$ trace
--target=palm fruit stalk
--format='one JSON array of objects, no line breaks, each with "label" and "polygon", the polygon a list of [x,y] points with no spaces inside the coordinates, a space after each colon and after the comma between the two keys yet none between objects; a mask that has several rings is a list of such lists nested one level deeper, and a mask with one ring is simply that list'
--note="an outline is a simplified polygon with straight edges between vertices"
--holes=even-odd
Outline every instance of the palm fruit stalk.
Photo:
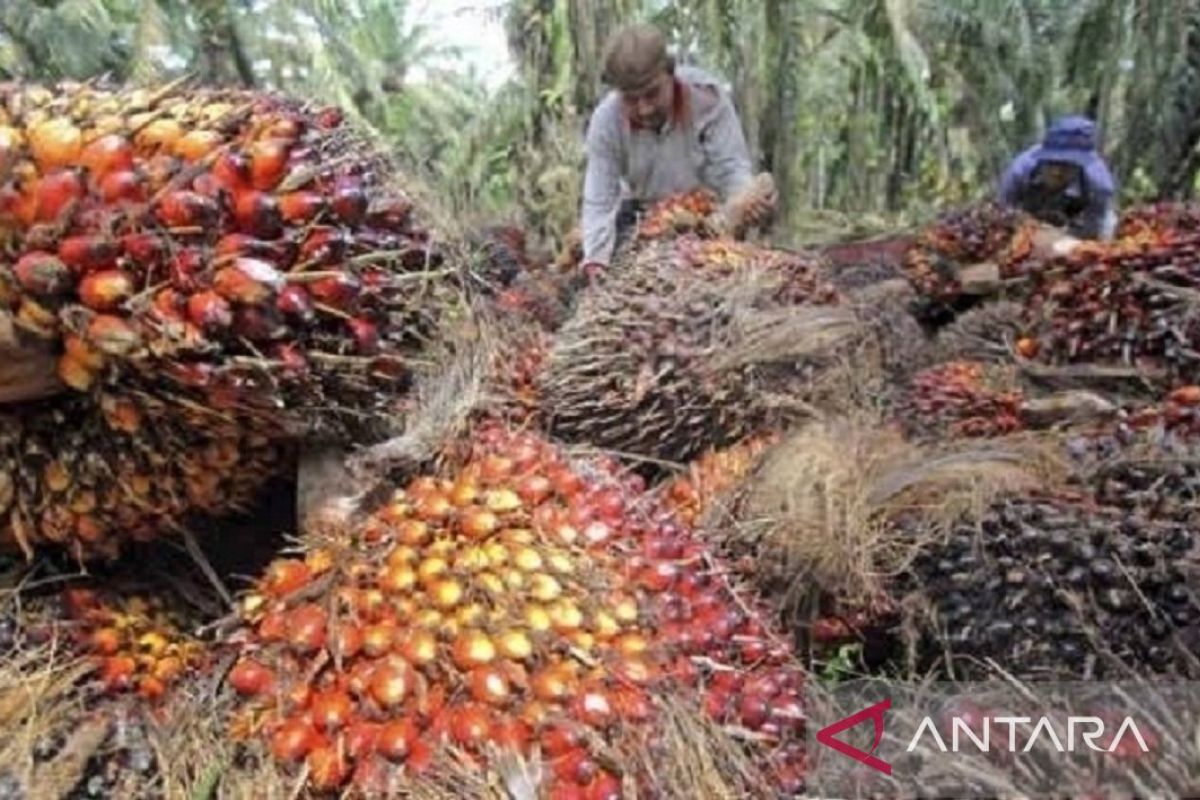
[{"label": "palm fruit stalk", "polygon": [[739,602],[703,544],[646,495],[640,478],[622,474],[608,458],[570,465],[559,450],[532,436],[487,426],[475,432],[463,467],[415,479],[359,524],[331,532],[300,557],[276,560],[242,603],[244,626],[232,639],[242,650],[227,679],[240,698],[233,729],[238,736],[263,737],[278,763],[292,770],[306,765],[314,789],[395,793],[434,768],[437,751],[452,746],[482,766],[503,750],[541,759],[547,797],[620,797],[622,781],[635,780],[653,797],[646,775],[622,775],[632,761],[612,756],[627,747],[652,753],[659,694],[698,700],[713,719],[755,732],[752,752],[788,793],[802,785],[800,674],[788,666],[788,648],[774,639],[755,607]]},{"label": "palm fruit stalk", "polygon": [[[784,335],[787,311],[804,299],[812,312],[840,331],[858,324],[852,311],[833,307],[838,297],[809,260],[718,242],[715,251],[687,237],[641,245],[628,261],[615,265],[602,284],[583,294],[574,315],[558,332],[539,380],[540,403],[547,426],[558,437],[684,464],[707,448],[729,444],[761,428],[771,411],[766,407],[772,393],[797,398],[823,363],[821,357],[801,358],[793,350],[806,344],[802,335]],[[749,328],[758,326],[765,345],[748,347]],[[701,253],[718,253],[736,254],[726,259],[696,262]],[[753,351],[735,359],[735,351]]]},{"label": "palm fruit stalk", "polygon": [[1182,523],[1156,520],[1112,506],[1102,506],[1081,498],[1047,496],[1004,499],[992,505],[980,520],[959,525],[945,541],[923,552],[899,582],[900,594],[925,609],[914,616],[920,632],[915,643],[919,671],[970,679],[987,675],[989,658],[1009,674],[1021,680],[1115,679],[1136,673],[1192,678],[1196,675],[1195,649],[1200,642],[1200,599],[1195,595],[1196,565],[1192,528]]},{"label": "palm fruit stalk", "polygon": [[1020,415],[1023,396],[1010,371],[1006,368],[975,362],[955,361],[924,370],[914,377],[907,397],[901,403],[895,415],[913,434],[926,435],[976,437],[997,436],[1015,432],[1024,428]]},{"label": "palm fruit stalk", "polygon": [[[110,89],[76,83],[45,88],[6,84],[0,88],[0,315],[11,317],[23,337],[44,340],[59,349],[59,375],[74,395],[12,410],[20,435],[5,431],[2,450],[0,496],[0,541],[70,543],[85,556],[134,530],[149,536],[190,509],[218,512],[237,506],[260,473],[262,464],[218,476],[199,474],[197,448],[251,445],[251,451],[302,435],[366,438],[380,435],[409,382],[409,363],[446,302],[438,252],[384,159],[341,124],[340,112],[269,94],[205,89]],[[210,503],[194,503],[180,485],[144,488],[158,500],[110,502],[94,536],[61,533],[68,512],[56,487],[87,488],[100,497],[129,496],[128,486],[115,472],[143,472],[156,461],[177,466],[148,471],[154,484],[160,473],[184,471],[194,482],[223,484]],[[42,475],[46,453],[86,470],[48,483]],[[146,423],[134,431],[106,411],[113,407],[165,429],[153,444]],[[59,446],[57,437],[79,428],[74,450]],[[105,441],[96,422],[105,419],[118,434]],[[122,452],[130,467],[116,466],[105,448]]]}]

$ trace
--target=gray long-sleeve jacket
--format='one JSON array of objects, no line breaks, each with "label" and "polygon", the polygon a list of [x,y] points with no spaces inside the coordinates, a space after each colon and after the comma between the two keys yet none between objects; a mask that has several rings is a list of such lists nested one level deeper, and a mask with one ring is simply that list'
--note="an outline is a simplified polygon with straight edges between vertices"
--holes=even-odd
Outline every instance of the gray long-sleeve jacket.
[{"label": "gray long-sleeve jacket", "polygon": [[740,122],[727,92],[715,78],[698,68],[679,67],[674,74],[686,95],[684,119],[668,121],[660,132],[632,128],[618,92],[610,92],[595,110],[589,124],[586,143],[587,165],[583,191],[582,222],[584,261],[608,265],[614,249],[617,213],[624,198],[651,201],[704,186],[714,190],[726,201],[753,180],[751,162]]}]

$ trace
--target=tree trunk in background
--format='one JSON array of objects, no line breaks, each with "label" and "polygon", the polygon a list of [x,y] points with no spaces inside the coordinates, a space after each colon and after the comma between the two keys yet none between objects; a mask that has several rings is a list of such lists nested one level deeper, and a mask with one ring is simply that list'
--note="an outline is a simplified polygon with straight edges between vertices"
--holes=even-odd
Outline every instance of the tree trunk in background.
[{"label": "tree trunk in background", "polygon": [[766,76],[768,80],[766,104],[762,116],[759,140],[764,164],[773,175],[780,194],[780,218],[786,220],[795,203],[796,188],[794,170],[798,149],[797,124],[797,83],[800,79],[799,46],[797,31],[800,0],[768,0],[764,3],[767,58]]},{"label": "tree trunk in background", "polygon": [[205,0],[194,6],[199,31],[199,62],[202,79],[207,82],[222,85],[239,84],[251,88],[255,83],[252,67],[243,47],[235,25],[233,9],[227,0]]}]

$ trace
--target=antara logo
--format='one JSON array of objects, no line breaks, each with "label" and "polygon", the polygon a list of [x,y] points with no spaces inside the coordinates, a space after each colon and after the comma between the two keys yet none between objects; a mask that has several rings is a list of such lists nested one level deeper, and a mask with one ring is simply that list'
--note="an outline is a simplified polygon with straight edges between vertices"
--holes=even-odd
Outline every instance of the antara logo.
[{"label": "antara logo", "polygon": [[[873,754],[881,742],[884,732],[884,713],[891,708],[892,702],[890,698],[861,710],[818,731],[816,737],[818,743],[825,745],[871,768],[890,776],[892,772],[891,765]],[[872,721],[874,728],[874,740],[868,753],[833,737],[839,733],[855,726],[868,719]]]}]

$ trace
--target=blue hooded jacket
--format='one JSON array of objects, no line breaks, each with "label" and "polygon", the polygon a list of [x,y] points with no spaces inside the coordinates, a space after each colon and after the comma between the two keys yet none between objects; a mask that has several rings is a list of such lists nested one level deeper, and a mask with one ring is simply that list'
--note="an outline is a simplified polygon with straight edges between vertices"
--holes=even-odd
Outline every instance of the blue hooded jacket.
[{"label": "blue hooded jacket", "polygon": [[[1056,119],[1046,133],[1041,143],[1022,152],[1010,164],[1002,177],[999,193],[1000,202],[1008,206],[1021,207],[1027,204],[1033,175],[1040,165],[1050,162],[1065,162],[1079,167],[1085,184],[1086,206],[1068,222],[1072,232],[1082,237],[1110,239],[1115,229],[1115,182],[1109,169],[1096,147],[1096,127],[1093,121],[1083,116],[1073,115]],[[1067,193],[1078,193],[1079,187],[1073,185],[1067,188]]]}]

